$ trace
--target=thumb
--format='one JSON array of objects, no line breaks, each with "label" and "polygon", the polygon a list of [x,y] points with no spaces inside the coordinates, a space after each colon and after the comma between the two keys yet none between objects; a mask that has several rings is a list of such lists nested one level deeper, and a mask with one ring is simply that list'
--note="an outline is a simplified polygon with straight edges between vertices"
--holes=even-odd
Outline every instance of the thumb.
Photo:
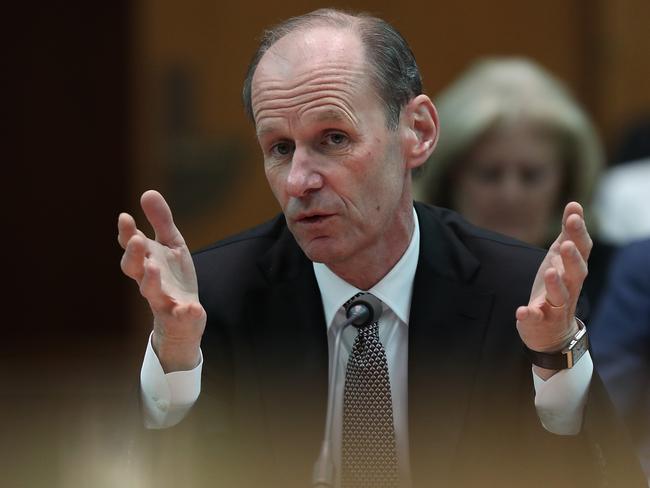
[{"label": "thumb", "polygon": [[174,223],[171,209],[161,194],[154,190],[149,190],[144,192],[141,198],[141,206],[147,219],[153,228],[156,240],[162,244],[171,247],[180,247],[185,245],[184,239]]}]

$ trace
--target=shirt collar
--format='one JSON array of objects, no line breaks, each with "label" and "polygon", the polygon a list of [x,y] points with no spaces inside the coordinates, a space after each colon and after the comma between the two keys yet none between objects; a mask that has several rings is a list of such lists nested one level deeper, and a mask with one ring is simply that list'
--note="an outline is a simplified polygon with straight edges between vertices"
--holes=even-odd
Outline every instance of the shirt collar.
[{"label": "shirt collar", "polygon": [[[400,259],[390,271],[375,285],[367,291],[373,294],[392,310],[402,322],[408,324],[414,277],[416,271],[419,253],[420,234],[417,214],[413,208],[414,224],[414,230],[408,247]],[[336,313],[344,304],[348,300],[357,293],[362,291],[340,278],[323,263],[313,263],[315,275],[321,294],[327,327],[330,327]]]}]

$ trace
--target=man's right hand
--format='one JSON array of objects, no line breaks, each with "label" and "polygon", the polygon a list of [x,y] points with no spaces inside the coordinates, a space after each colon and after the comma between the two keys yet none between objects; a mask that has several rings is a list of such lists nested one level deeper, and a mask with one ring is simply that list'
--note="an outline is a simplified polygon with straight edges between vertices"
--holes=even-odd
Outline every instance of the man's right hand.
[{"label": "man's right hand", "polygon": [[133,217],[125,213],[120,214],[118,220],[118,241],[124,252],[121,262],[122,271],[137,282],[141,293],[147,299],[154,318],[152,344],[165,373],[193,369],[200,361],[200,343],[207,319],[205,311],[199,302],[197,278],[191,255],[181,234],[174,224],[170,208],[160,193],[150,190],[141,195],[141,206],[155,233],[155,239],[148,238],[137,226]]}]

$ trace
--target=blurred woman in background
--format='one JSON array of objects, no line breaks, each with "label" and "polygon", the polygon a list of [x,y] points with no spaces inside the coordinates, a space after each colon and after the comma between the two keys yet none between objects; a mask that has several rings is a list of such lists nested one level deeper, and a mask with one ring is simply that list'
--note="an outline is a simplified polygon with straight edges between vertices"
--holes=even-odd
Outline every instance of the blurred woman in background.
[{"label": "blurred woman in background", "polygon": [[590,303],[597,301],[612,247],[598,243],[595,223],[590,218],[589,206],[594,188],[604,163],[604,151],[595,130],[588,117],[563,84],[534,62],[521,58],[494,58],[477,61],[434,100],[439,113],[441,128],[438,145],[431,158],[415,178],[415,195],[418,200],[456,210],[475,225],[508,235],[537,246],[548,247],[552,242],[566,203],[574,199],[585,206],[585,216],[595,243],[589,262],[590,273],[584,288]]}]

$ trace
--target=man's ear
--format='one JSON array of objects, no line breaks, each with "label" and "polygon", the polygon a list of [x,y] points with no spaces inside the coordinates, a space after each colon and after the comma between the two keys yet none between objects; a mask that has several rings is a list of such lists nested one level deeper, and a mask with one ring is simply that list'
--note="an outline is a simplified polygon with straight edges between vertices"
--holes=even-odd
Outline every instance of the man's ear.
[{"label": "man's ear", "polygon": [[437,112],[431,100],[427,95],[421,94],[412,99],[404,108],[403,113],[404,118],[405,140],[404,151],[405,149],[405,159],[407,163],[407,168],[412,169],[424,164],[435,148],[438,139],[439,129],[439,121]]}]

